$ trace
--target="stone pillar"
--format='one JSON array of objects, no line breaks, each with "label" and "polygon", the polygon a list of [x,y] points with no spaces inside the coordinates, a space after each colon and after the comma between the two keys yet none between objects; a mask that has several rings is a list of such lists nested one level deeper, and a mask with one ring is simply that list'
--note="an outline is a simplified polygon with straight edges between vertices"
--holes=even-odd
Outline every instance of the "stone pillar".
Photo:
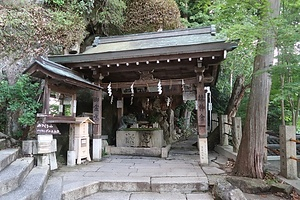
[{"label": "stone pillar", "polygon": [[218,127],[218,114],[216,113],[212,113],[212,123],[211,132],[215,131],[213,130]]},{"label": "stone pillar", "polygon": [[101,137],[102,133],[102,90],[98,90],[100,91],[94,91],[93,104],[93,120],[95,123],[93,126],[93,160],[96,161],[100,161],[102,157],[102,141]]},{"label": "stone pillar", "polygon": [[71,108],[71,112],[73,117],[77,117],[76,116],[77,102],[76,97],[77,99],[76,94],[73,94],[72,97]]},{"label": "stone pillar", "polygon": [[197,125],[199,137],[198,138],[198,143],[200,159],[200,164],[208,164],[208,155],[207,136],[207,127],[206,108],[206,104],[204,86],[204,82],[202,81],[203,82],[199,82],[197,86]]},{"label": "stone pillar", "polygon": [[242,129],[241,118],[239,117],[232,117],[232,132],[233,148],[233,152],[237,153],[238,152],[241,141],[242,135]]},{"label": "stone pillar", "polygon": [[288,179],[297,179],[297,161],[292,159],[289,158],[291,157],[296,157],[296,142],[290,141],[290,139],[295,139],[296,137],[296,130],[295,126],[280,126],[279,130],[280,140],[280,167],[281,175]]},{"label": "stone pillar", "polygon": [[[229,144],[228,141],[228,135],[225,135],[228,134],[229,132],[228,125],[225,123],[228,123],[228,116],[226,115],[220,115],[219,121],[220,135],[220,144],[221,146],[225,146]],[[225,134],[223,133],[227,133]]]}]

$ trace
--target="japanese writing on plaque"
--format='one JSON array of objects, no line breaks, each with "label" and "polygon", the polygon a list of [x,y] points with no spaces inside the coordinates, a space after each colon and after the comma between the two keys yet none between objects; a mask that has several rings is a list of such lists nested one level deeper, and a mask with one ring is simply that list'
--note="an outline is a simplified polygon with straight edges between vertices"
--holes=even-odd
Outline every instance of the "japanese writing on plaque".
[{"label": "japanese writing on plaque", "polygon": [[61,134],[56,125],[54,124],[38,123],[36,126],[36,133],[39,134]]},{"label": "japanese writing on plaque", "polygon": [[99,120],[99,107],[100,109],[99,102],[99,97],[94,97],[93,100],[93,121],[95,121],[97,123]]}]

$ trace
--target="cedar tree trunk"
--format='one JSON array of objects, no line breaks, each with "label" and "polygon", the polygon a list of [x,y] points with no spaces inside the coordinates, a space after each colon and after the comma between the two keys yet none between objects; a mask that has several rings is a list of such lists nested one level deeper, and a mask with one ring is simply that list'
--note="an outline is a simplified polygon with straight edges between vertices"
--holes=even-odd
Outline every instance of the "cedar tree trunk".
[{"label": "cedar tree trunk", "polygon": [[[275,34],[271,29],[266,31],[264,37],[259,42],[257,48],[258,53],[254,60],[254,65],[251,86],[251,90],[248,105],[245,124],[244,125],[242,139],[235,166],[233,172],[235,175],[256,178],[263,178],[264,150],[267,116],[271,83],[271,79],[267,71],[273,62],[274,52]],[[264,15],[268,18],[278,16],[279,14],[280,0],[269,0],[270,4],[270,8],[273,12],[268,15]],[[262,19],[263,21],[267,21],[269,19]]]}]

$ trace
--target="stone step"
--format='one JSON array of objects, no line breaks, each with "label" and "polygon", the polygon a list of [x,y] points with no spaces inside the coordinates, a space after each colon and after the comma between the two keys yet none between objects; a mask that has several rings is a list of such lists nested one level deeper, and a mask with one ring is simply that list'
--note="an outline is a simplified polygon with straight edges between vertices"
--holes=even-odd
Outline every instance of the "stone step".
[{"label": "stone step", "polygon": [[0,196],[11,191],[16,189],[17,188],[32,169],[34,164],[34,159],[31,157],[27,157],[23,158],[19,158],[13,162],[3,170],[0,173]]},{"label": "stone step", "polygon": [[207,177],[156,177],[151,179],[151,191],[154,192],[174,192],[187,193],[208,191],[208,182]]},{"label": "stone step", "polygon": [[79,180],[73,179],[68,180],[64,180],[62,196],[62,199],[69,199],[67,200],[83,198],[90,195],[98,192],[109,191],[113,191],[117,192],[121,191],[132,192],[154,192],[158,193],[165,192],[189,193],[196,192],[204,192],[208,191],[208,181],[206,177],[157,177],[153,178],[147,177],[130,177],[117,177],[108,179],[102,178],[84,177]]},{"label": "stone step", "polygon": [[42,200],[57,200],[62,199],[62,191],[63,187],[62,183],[63,181],[62,177],[50,177],[47,182],[46,185],[45,189],[42,196]]},{"label": "stone step", "polygon": [[0,150],[3,149],[5,149],[7,144],[6,139],[0,139]]},{"label": "stone step", "polygon": [[193,193],[189,194],[172,192],[161,193],[153,192],[128,192],[120,191],[118,192],[99,192],[94,194],[87,197],[82,198],[82,200],[100,200],[98,199],[105,200],[121,200],[119,199],[126,200],[154,200],[152,199],[159,200],[209,200],[213,200],[213,198],[211,194],[207,192],[208,193]]},{"label": "stone step", "polygon": [[28,175],[17,189],[6,194],[2,196],[0,196],[0,200],[38,200],[42,198],[42,194],[48,177],[49,170],[49,166],[39,166],[33,168]]},{"label": "stone step", "polygon": [[5,168],[15,160],[16,160],[19,155],[19,149],[3,149],[5,150],[0,150],[0,171],[1,171]]}]

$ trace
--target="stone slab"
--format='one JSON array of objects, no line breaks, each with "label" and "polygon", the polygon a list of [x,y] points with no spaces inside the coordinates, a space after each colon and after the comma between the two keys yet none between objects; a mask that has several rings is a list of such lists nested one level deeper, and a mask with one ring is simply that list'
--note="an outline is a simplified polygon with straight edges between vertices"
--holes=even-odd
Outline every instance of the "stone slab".
[{"label": "stone slab", "polygon": [[23,141],[22,142],[22,152],[23,154],[28,155],[37,154],[37,140],[25,140]]},{"label": "stone slab", "polygon": [[58,168],[57,159],[56,158],[56,154],[57,153],[53,152],[49,154],[49,160],[50,166],[50,170],[54,170]]},{"label": "stone slab", "polygon": [[200,164],[203,165],[208,165],[208,147],[207,138],[198,138],[198,144],[199,152]]},{"label": "stone slab", "polygon": [[205,174],[210,175],[216,174],[215,175],[219,174],[223,174],[227,173],[225,171],[220,169],[216,167],[202,167],[202,171],[203,170]]},{"label": "stone slab", "polygon": [[[148,129],[150,130],[140,130],[142,131],[128,130],[116,131],[116,146],[119,147],[144,147],[142,146],[149,147],[155,147],[162,148],[164,143],[163,135],[163,131],[161,130],[154,130]],[[148,142],[146,144],[145,140],[146,141]]]},{"label": "stone slab", "polygon": [[1,199],[17,199],[19,200],[40,199],[42,195],[47,179],[49,171],[49,167],[48,166],[44,166],[42,167],[36,167],[32,169],[28,175],[17,189],[6,194],[2,196],[1,195]]},{"label": "stone slab", "polygon": [[209,185],[212,186],[216,184],[218,180],[225,180],[227,176],[225,174],[223,175],[207,175]]},{"label": "stone slab", "polygon": [[76,152],[74,151],[67,151],[67,166],[72,167],[76,165]]},{"label": "stone slab", "polygon": [[250,200],[250,199],[253,200],[283,200],[283,197],[276,196],[272,194],[266,194],[268,195],[260,194],[252,194],[244,193],[245,197]]},{"label": "stone slab", "polygon": [[130,200],[186,200],[186,195],[181,193],[164,193],[148,192],[144,192],[142,193],[132,193],[130,197]]},{"label": "stone slab", "polygon": [[37,135],[37,138],[38,142],[45,141],[52,141],[53,140],[53,136],[54,135],[50,134],[45,135],[47,134],[43,135]]},{"label": "stone slab", "polygon": [[[126,176],[126,177],[130,175],[132,173],[131,171],[127,171],[126,169],[126,171],[120,170],[121,171],[116,171],[106,172],[108,171],[92,172],[86,172],[84,176],[87,177],[96,177],[111,176]],[[109,176],[108,174],[109,173]]]},{"label": "stone slab", "polygon": [[151,181],[151,187],[153,192],[182,192],[186,193],[191,192],[196,192],[207,191],[208,189],[208,181],[206,177],[158,177],[156,178],[152,178]]},{"label": "stone slab", "polygon": [[95,161],[100,161],[102,158],[102,139],[93,139],[93,150],[92,159]]},{"label": "stone slab", "polygon": [[68,182],[64,181],[63,188],[62,199],[67,200],[72,200],[79,199],[92,194],[99,192],[99,182],[94,180],[83,180],[77,179],[77,181],[70,181]]},{"label": "stone slab", "polygon": [[7,148],[6,147],[6,143],[7,145],[6,139],[0,139],[0,150],[3,149]]},{"label": "stone slab", "polygon": [[47,154],[40,154],[42,155],[38,155],[37,158],[37,166],[49,166],[50,162],[49,155]]},{"label": "stone slab", "polygon": [[57,199],[58,200],[62,198],[62,184],[63,182],[62,177],[50,177],[47,183],[46,187],[42,196],[42,200],[53,200]]},{"label": "stone slab", "polygon": [[4,170],[3,169],[17,158],[19,154],[19,149],[5,149],[0,151],[0,171]]},{"label": "stone slab", "polygon": [[103,191],[113,191],[111,190],[118,191],[150,191],[150,178],[148,177],[103,177],[99,183],[100,190]]},{"label": "stone slab", "polygon": [[193,193],[191,194],[186,194],[186,200],[212,200],[214,199],[212,195],[209,193]]},{"label": "stone slab", "polygon": [[[56,139],[51,139],[53,140],[43,140],[39,141],[38,139],[37,146],[37,152],[38,154],[42,154],[56,152],[57,150],[57,143]],[[33,152],[35,151],[33,148]],[[45,136],[44,134],[43,136]]]},{"label": "stone slab", "polygon": [[29,158],[20,158],[15,161],[12,163],[2,171],[0,173],[0,196],[13,190],[17,188],[33,167],[34,163],[34,159],[31,157],[27,157]]},{"label": "stone slab", "polygon": [[109,154],[122,155],[127,155],[144,156],[148,156],[161,157],[161,155],[162,149],[157,147],[146,148],[132,147],[113,147],[111,146],[107,148]]},{"label": "stone slab", "polygon": [[300,195],[300,178],[296,179],[287,179],[281,176],[277,176],[279,179],[290,185],[294,187],[295,191]]},{"label": "stone slab", "polygon": [[83,200],[129,200],[130,198],[131,193],[127,192],[100,192],[95,194],[94,194],[84,198],[81,199]]}]

